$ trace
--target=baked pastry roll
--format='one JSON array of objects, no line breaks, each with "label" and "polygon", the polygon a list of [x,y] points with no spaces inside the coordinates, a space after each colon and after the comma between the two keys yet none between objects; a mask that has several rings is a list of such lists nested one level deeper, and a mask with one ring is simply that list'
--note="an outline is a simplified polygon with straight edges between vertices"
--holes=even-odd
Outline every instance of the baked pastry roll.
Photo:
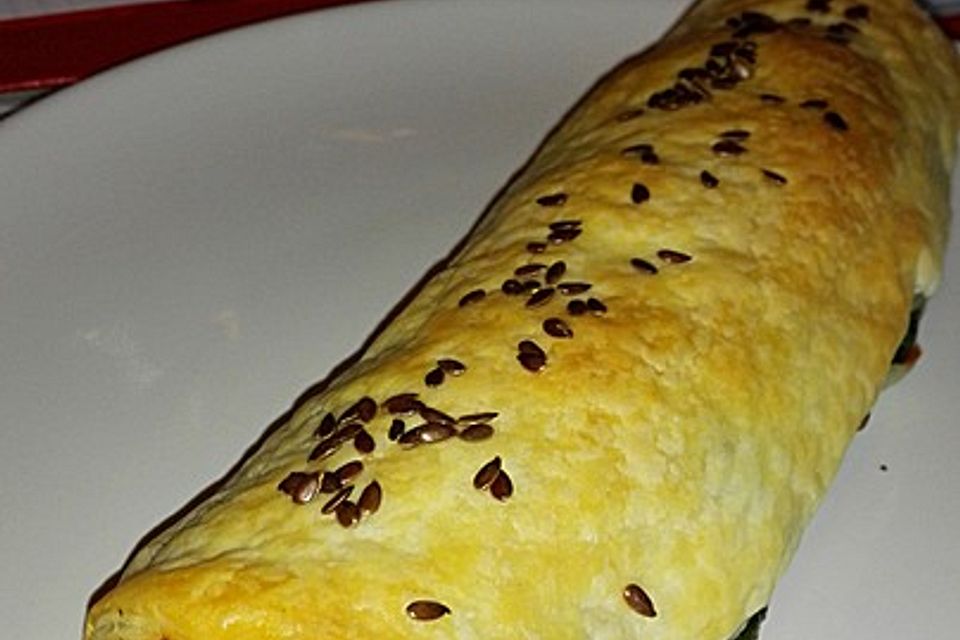
[{"label": "baked pastry roll", "polygon": [[907,362],[914,304],[936,288],[948,218],[947,191],[960,109],[960,67],[949,43],[911,0],[889,0],[869,5],[833,0],[706,0],[698,4],[655,46],[609,73],[567,116],[449,257],[435,268],[357,357],[303,402],[213,494],[139,549],[114,587],[89,609],[87,640],[367,639],[371,638],[726,640],[753,635],[776,582],[896,358]]}]

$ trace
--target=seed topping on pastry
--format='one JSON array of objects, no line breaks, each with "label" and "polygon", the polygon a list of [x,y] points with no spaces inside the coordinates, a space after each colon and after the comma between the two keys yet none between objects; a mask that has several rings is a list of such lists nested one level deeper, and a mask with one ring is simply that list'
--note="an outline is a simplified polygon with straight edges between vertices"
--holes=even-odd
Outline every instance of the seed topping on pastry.
[{"label": "seed topping on pastry", "polygon": [[549,302],[554,297],[556,290],[551,287],[546,287],[537,290],[526,302],[526,306],[530,308],[542,306]]},{"label": "seed topping on pastry", "polygon": [[407,614],[412,620],[421,621],[431,621],[439,619],[452,613],[449,607],[440,602],[428,600],[417,600],[407,605],[405,610]]},{"label": "seed topping on pastry", "polygon": [[567,271],[567,266],[565,262],[561,260],[562,261],[557,261],[550,265],[545,276],[545,280],[548,285],[553,285],[559,282],[559,281]]},{"label": "seed topping on pastry", "polygon": [[383,406],[390,414],[399,415],[411,415],[417,411],[423,404],[417,399],[419,394],[413,393],[402,393],[392,396],[383,402]]},{"label": "seed topping on pastry", "polygon": [[454,358],[443,358],[438,360],[437,361],[437,366],[447,374],[456,377],[462,375],[466,370],[466,365]]},{"label": "seed topping on pastry", "polygon": [[679,264],[689,262],[692,258],[691,256],[682,252],[670,249],[662,249],[657,252],[658,258],[665,262],[673,264]]},{"label": "seed topping on pastry", "polygon": [[706,169],[700,173],[700,180],[703,185],[709,189],[716,188],[720,182],[718,178],[708,171]]},{"label": "seed topping on pastry", "polygon": [[565,339],[573,337],[573,332],[569,325],[563,320],[559,318],[552,317],[545,320],[542,325],[543,330],[548,335],[555,338]]},{"label": "seed topping on pastry", "polygon": [[720,138],[738,140],[745,140],[750,138],[751,134],[749,131],[742,129],[733,129],[722,132],[719,136]]},{"label": "seed topping on pastry", "polygon": [[563,295],[569,296],[574,295],[578,295],[591,289],[592,285],[586,282],[562,282],[557,285],[557,290]]},{"label": "seed topping on pastry", "polygon": [[542,196],[536,199],[537,204],[544,207],[559,207],[563,205],[567,202],[568,198],[567,194],[561,192]]},{"label": "seed topping on pastry", "polygon": [[396,417],[391,423],[388,432],[388,439],[391,441],[396,441],[405,433],[405,425],[404,421]]},{"label": "seed topping on pastry", "polygon": [[786,102],[785,98],[776,94],[766,93],[760,95],[761,101],[767,104],[776,105],[782,104]]},{"label": "seed topping on pastry", "polygon": [[358,498],[357,505],[361,514],[367,516],[374,514],[378,511],[382,502],[382,486],[375,480],[369,483],[363,490]]},{"label": "seed topping on pastry", "polygon": [[844,118],[840,114],[830,111],[824,114],[823,118],[826,123],[838,131],[846,131],[850,128]]},{"label": "seed topping on pastry", "polygon": [[622,593],[622,597],[630,608],[641,616],[652,618],[658,616],[652,600],[642,587],[634,583],[626,585]]},{"label": "seed topping on pastry", "polygon": [[489,424],[477,422],[470,425],[458,433],[459,438],[467,442],[476,442],[486,440],[493,436],[495,432],[494,428]]},{"label": "seed topping on pastry", "polygon": [[339,505],[347,499],[352,494],[354,487],[352,484],[341,489],[321,507],[321,513],[327,515],[335,512]]},{"label": "seed topping on pastry", "polygon": [[429,387],[437,387],[444,383],[446,373],[439,367],[437,367],[432,369],[425,375],[424,380],[425,385]]},{"label": "seed topping on pastry", "polygon": [[477,289],[468,293],[461,298],[459,302],[459,307],[464,307],[478,302],[482,300],[486,297],[486,292],[482,289]]},{"label": "seed topping on pastry", "polygon": [[573,316],[580,316],[585,314],[589,311],[587,305],[583,300],[577,299],[573,299],[567,305],[567,312]]},{"label": "seed topping on pastry", "polygon": [[320,438],[325,438],[332,434],[336,430],[337,422],[335,417],[332,412],[327,412],[314,432],[314,436]]},{"label": "seed topping on pastry", "polygon": [[523,277],[535,274],[547,268],[547,265],[540,263],[529,263],[516,268],[514,271],[514,275],[518,277]]},{"label": "seed topping on pastry", "polygon": [[645,274],[654,275],[658,273],[657,267],[643,258],[636,257],[631,259],[631,266],[638,271]]},{"label": "seed topping on pastry", "polygon": [[289,496],[297,504],[305,504],[311,501],[315,497],[319,490],[319,473],[315,472],[310,473],[302,472],[292,472],[282,481],[278,484],[278,489]]},{"label": "seed topping on pastry", "polygon": [[514,487],[511,479],[507,473],[501,468],[490,485],[489,490],[492,497],[502,502],[507,500],[513,495]]},{"label": "seed topping on pastry", "polygon": [[603,315],[608,311],[608,307],[602,301],[597,298],[591,297],[586,301],[587,310],[594,315]]},{"label": "seed topping on pastry", "polygon": [[339,524],[345,528],[348,528],[358,523],[361,517],[361,512],[357,504],[349,500],[345,500],[337,506],[335,513],[336,518]]},{"label": "seed topping on pastry", "polygon": [[806,109],[817,110],[821,110],[825,109],[829,106],[827,101],[822,99],[809,99],[800,103],[799,107]]},{"label": "seed topping on pastry", "polygon": [[529,242],[526,246],[527,251],[532,254],[540,254],[544,252],[547,248],[547,244],[542,242]]},{"label": "seed topping on pastry", "polygon": [[830,13],[830,0],[808,0],[806,6],[806,10],[810,12],[823,13]]},{"label": "seed topping on pastry", "polygon": [[355,418],[363,422],[369,422],[375,417],[378,408],[376,402],[368,396],[364,396],[357,401],[346,410],[340,417],[338,422],[342,423]]},{"label": "seed topping on pastry", "polygon": [[870,9],[867,5],[859,4],[847,8],[844,12],[844,17],[850,20],[869,20],[870,14]]},{"label": "seed topping on pastry", "polygon": [[765,177],[771,181],[779,185],[785,185],[788,181],[786,177],[776,172],[767,169],[763,169],[762,172]]},{"label": "seed topping on pastry", "polygon": [[490,411],[485,412],[479,412],[462,415],[457,418],[457,423],[487,422],[494,420],[499,416],[499,412]]},{"label": "seed topping on pastry", "polygon": [[518,344],[518,352],[517,359],[526,370],[536,373],[540,372],[546,367],[547,361],[546,353],[535,343],[529,340],[525,340]]},{"label": "seed topping on pastry", "polygon": [[649,190],[643,183],[635,183],[631,190],[631,201],[635,204],[641,204],[649,200],[651,195]]},{"label": "seed topping on pastry", "polygon": [[502,459],[498,456],[496,456],[481,467],[474,476],[473,481],[473,486],[480,491],[489,488],[500,472],[502,465]]},{"label": "seed topping on pastry", "polygon": [[713,152],[717,155],[722,157],[731,156],[738,156],[747,152],[747,149],[734,140],[724,139],[714,144],[712,147]]},{"label": "seed topping on pastry", "polygon": [[371,434],[364,429],[359,432],[353,439],[353,446],[360,454],[370,454],[376,449],[376,443]]}]

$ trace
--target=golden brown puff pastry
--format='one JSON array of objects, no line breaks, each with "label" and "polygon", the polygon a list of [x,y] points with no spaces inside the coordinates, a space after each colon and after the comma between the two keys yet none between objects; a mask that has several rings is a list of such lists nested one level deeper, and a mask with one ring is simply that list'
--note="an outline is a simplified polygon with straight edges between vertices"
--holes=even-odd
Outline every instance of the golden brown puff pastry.
[{"label": "golden brown puff pastry", "polygon": [[960,107],[958,62],[949,43],[911,0],[858,4],[836,0],[703,0],[657,45],[607,75],[558,127],[461,245],[346,370],[302,404],[215,493],[139,550],[116,585],[88,611],[87,640],[585,639],[728,640],[765,604],[851,440],[879,392],[907,327],[915,294],[929,295],[936,286],[948,217],[947,193]]}]

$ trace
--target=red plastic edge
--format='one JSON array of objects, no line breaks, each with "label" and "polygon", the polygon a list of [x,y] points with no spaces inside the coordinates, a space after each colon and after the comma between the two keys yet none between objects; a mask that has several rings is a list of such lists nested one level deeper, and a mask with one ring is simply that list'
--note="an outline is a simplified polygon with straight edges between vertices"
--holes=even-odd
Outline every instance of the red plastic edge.
[{"label": "red plastic edge", "polygon": [[[273,18],[305,11],[369,1],[365,0],[168,0],[162,2],[50,15],[0,22],[0,92],[63,87],[117,64],[201,36]],[[960,15],[939,18],[940,25],[951,38],[960,39]]]},{"label": "red plastic edge", "polygon": [[0,22],[0,92],[55,88],[65,86],[122,62],[205,35],[295,13],[368,1],[364,0],[169,0],[161,2],[48,15]]}]

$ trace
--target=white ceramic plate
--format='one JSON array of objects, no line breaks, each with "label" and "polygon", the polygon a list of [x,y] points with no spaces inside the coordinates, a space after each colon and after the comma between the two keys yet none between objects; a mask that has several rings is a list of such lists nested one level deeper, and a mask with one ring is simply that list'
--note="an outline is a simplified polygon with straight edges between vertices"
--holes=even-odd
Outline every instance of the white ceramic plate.
[{"label": "white ceramic plate", "polygon": [[[34,105],[0,125],[0,615],[5,639],[77,638],[87,598],[120,564],[141,535],[225,471],[301,391],[353,351],[402,293],[463,234],[482,208],[559,117],[602,71],[655,38],[683,9],[673,0],[398,0],[297,16],[199,41],[116,69]],[[884,640],[954,640],[960,627],[960,544],[959,393],[960,252],[954,251],[942,295],[933,302],[921,337],[928,354],[912,377],[883,398],[870,429],[858,438],[837,483],[777,594],[763,640],[859,639]]]}]

